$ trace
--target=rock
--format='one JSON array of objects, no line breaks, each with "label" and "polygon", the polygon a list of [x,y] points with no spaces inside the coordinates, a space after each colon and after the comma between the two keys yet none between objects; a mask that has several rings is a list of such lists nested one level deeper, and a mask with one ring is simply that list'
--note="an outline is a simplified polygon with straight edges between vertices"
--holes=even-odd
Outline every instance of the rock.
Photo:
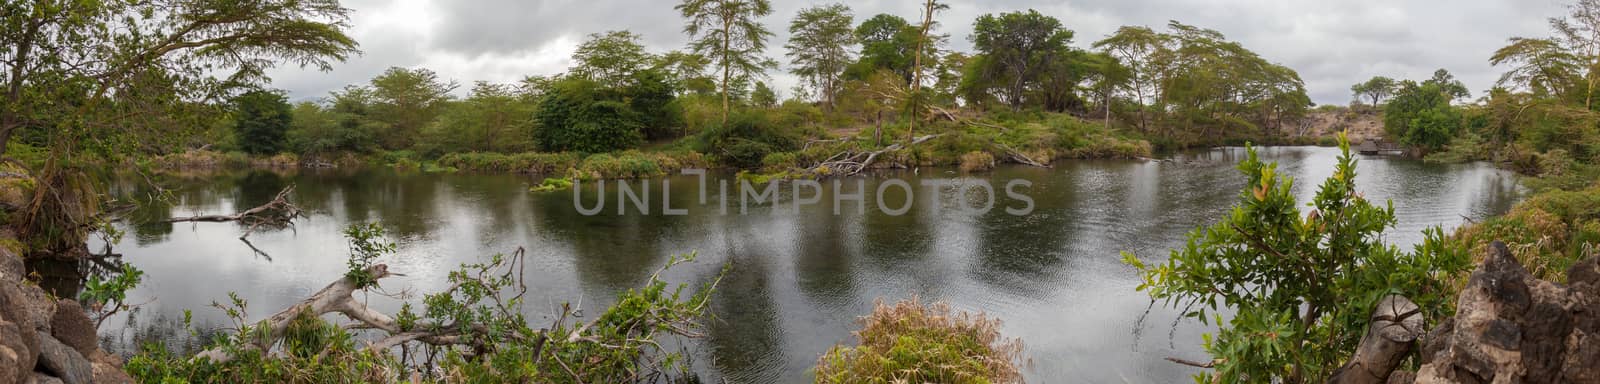
[{"label": "rock", "polygon": [[15,254],[7,247],[0,246],[0,280],[14,282],[23,280],[26,275],[26,270],[24,261],[20,256]]},{"label": "rock", "polygon": [[94,384],[115,384],[134,383],[133,379],[127,373],[122,370],[123,361],[117,357],[106,353],[102,351],[96,350],[90,357],[94,373]]},{"label": "rock", "polygon": [[1387,379],[1386,383],[1391,384],[1408,384],[1413,383],[1416,379],[1416,374],[1408,371],[1399,370],[1392,373]]},{"label": "rock", "polygon": [[68,299],[57,301],[56,310],[52,318],[51,333],[56,339],[70,346],[83,355],[88,356],[97,349],[97,332],[95,324],[90,320],[76,301]]},{"label": "rock", "polygon": [[8,373],[9,375],[0,376],[0,382],[25,382],[31,378],[31,373],[36,364],[40,348],[36,330],[24,308],[25,295],[20,292],[24,286],[12,281],[0,281],[0,347],[15,353],[15,358],[0,356],[0,361],[9,367],[0,368],[0,373]]},{"label": "rock", "polygon": [[37,384],[63,384],[63,381],[61,379],[41,373],[34,372],[32,379],[32,383]]},{"label": "rock", "polygon": [[69,346],[44,333],[40,333],[38,337],[40,341],[39,369],[53,374],[67,384],[87,384],[92,380],[94,373],[93,368],[88,359]]},{"label": "rock", "polygon": [[1600,269],[1595,258],[1578,263],[1569,270],[1569,286],[1533,278],[1511,255],[1503,243],[1494,242],[1483,263],[1472,275],[1458,298],[1457,315],[1430,333],[1423,348],[1423,364],[1416,374],[1416,383],[1600,383],[1600,322],[1600,298],[1595,295],[1595,288],[1600,286]]}]

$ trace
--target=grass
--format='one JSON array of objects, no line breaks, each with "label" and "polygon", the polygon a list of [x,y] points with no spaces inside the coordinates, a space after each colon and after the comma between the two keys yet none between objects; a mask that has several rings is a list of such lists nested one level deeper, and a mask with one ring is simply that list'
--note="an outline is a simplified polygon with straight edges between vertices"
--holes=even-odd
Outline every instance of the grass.
[{"label": "grass", "polygon": [[500,172],[538,174],[555,174],[564,172],[578,165],[580,158],[578,154],[572,153],[539,153],[533,152],[513,154],[487,153],[472,152],[448,154],[437,160],[438,165],[468,172]]},{"label": "grass", "polygon": [[945,303],[924,304],[917,297],[890,305],[878,300],[871,314],[859,320],[862,329],[854,333],[860,344],[855,347],[836,346],[820,357],[814,373],[818,383],[1021,383],[1022,345],[1020,340],[1007,338],[1000,334],[1001,321],[979,314],[954,311]]},{"label": "grass", "polygon": [[1484,255],[1489,243],[1498,240],[1506,242],[1517,259],[1537,277],[1558,282],[1564,281],[1567,269],[1577,261],[1600,254],[1592,244],[1600,244],[1600,185],[1581,190],[1551,190],[1539,193],[1518,204],[1506,214],[1458,229],[1454,238],[1469,247],[1475,255]]}]

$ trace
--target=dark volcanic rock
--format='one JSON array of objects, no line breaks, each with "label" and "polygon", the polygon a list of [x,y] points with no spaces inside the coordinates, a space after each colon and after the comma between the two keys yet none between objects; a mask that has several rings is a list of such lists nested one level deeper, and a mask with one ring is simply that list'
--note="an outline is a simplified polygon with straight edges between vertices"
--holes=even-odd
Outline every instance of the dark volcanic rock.
[{"label": "dark volcanic rock", "polygon": [[69,346],[41,332],[39,336],[41,349],[38,367],[43,371],[47,371],[68,384],[83,384],[90,383],[94,376],[92,364],[88,359]]},{"label": "dark volcanic rock", "polygon": [[57,301],[56,310],[52,318],[51,333],[55,338],[76,350],[81,354],[87,356],[92,354],[97,348],[97,331],[95,325],[83,311],[81,306],[75,301],[68,299]]},{"label": "dark volcanic rock", "polygon": [[1566,286],[1534,278],[1512,257],[1503,243],[1493,243],[1484,262],[1473,274],[1458,298],[1457,315],[1430,333],[1422,350],[1424,365],[1418,370],[1415,383],[1600,383],[1600,296],[1596,296],[1600,283],[1600,268],[1595,257],[1578,263],[1568,273],[1570,283]]}]

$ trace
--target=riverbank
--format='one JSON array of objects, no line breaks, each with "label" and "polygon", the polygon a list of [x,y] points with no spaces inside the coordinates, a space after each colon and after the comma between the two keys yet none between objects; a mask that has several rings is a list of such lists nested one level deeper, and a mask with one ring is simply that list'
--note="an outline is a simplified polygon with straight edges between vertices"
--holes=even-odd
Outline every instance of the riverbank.
[{"label": "riverbank", "polygon": [[[854,171],[950,166],[970,171],[985,171],[997,164],[1048,165],[1067,159],[1133,159],[1154,157],[1163,151],[1176,150],[1169,141],[1159,145],[1126,127],[1110,126],[1063,114],[1010,114],[985,118],[936,122],[918,130],[908,146],[904,126],[814,132],[806,136],[783,139],[766,138],[759,142],[738,138],[752,134],[728,134],[735,139],[717,141],[714,132],[659,143],[646,148],[595,154],[576,152],[464,152],[427,155],[411,151],[343,152],[311,155],[283,154],[268,156],[205,149],[155,156],[142,164],[165,173],[222,168],[255,168],[259,169],[388,167],[403,171],[529,174],[556,178],[623,179],[670,175],[689,168],[714,168],[751,171],[755,173],[813,177],[831,174],[840,163],[850,163]],[[1336,145],[1335,133],[1328,128],[1347,123],[1328,123],[1288,136],[1266,135],[1255,137],[1216,138],[1215,145]]]}]

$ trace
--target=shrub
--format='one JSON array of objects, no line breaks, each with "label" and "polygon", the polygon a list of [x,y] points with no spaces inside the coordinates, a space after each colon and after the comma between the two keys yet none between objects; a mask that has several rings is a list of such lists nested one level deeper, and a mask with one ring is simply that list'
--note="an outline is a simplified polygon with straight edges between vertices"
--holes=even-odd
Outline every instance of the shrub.
[{"label": "shrub", "polygon": [[995,165],[995,158],[987,152],[977,151],[973,151],[961,156],[960,161],[960,169],[964,172],[974,172],[987,171],[993,169]]},{"label": "shrub", "polygon": [[922,304],[916,297],[890,306],[878,300],[872,313],[858,321],[862,328],[854,333],[860,344],[854,348],[835,346],[819,358],[815,373],[817,383],[890,383],[901,382],[924,383],[1019,383],[1023,380],[1020,371],[1023,347],[1020,340],[1003,337],[1000,332],[1001,321],[985,315],[954,311],[945,303]]},{"label": "shrub", "polygon": [[586,79],[572,78],[555,83],[541,101],[538,117],[539,125],[535,137],[540,149],[547,151],[572,151],[592,153],[608,152],[637,147],[644,141],[641,131],[644,119],[623,101],[622,95],[613,90],[604,89],[597,83]]},{"label": "shrub", "polygon": [[760,167],[767,154],[794,150],[798,147],[800,139],[795,134],[773,122],[766,113],[757,111],[735,112],[725,124],[715,124],[702,131],[695,139],[695,149],[703,153],[712,154],[720,164],[746,169]]},{"label": "shrub", "polygon": [[470,172],[507,172],[537,174],[557,174],[578,166],[579,158],[577,154],[571,153],[545,153],[531,152],[508,155],[496,153],[474,153],[450,154],[440,158],[436,163],[441,166],[448,167]]},{"label": "shrub", "polygon": [[[1435,320],[1451,316],[1452,283],[1472,266],[1465,248],[1445,240],[1441,229],[1425,231],[1425,241],[1409,255],[1381,242],[1382,231],[1396,225],[1392,204],[1377,205],[1361,196],[1354,185],[1356,162],[1341,134],[1341,156],[1332,176],[1324,181],[1311,203],[1312,211],[1301,215],[1291,180],[1276,175],[1276,164],[1261,163],[1252,147],[1237,169],[1248,179],[1235,207],[1216,224],[1191,231],[1186,246],[1172,250],[1169,258],[1151,266],[1127,252],[1124,261],[1138,269],[1143,281],[1137,288],[1170,307],[1183,308],[1183,316],[1219,325],[1219,333],[1204,336],[1204,348],[1212,355],[1216,378],[1221,382],[1321,382],[1352,353],[1366,329],[1374,305],[1385,296],[1399,293],[1420,305],[1424,319]],[[1225,320],[1216,311],[1234,310],[1234,317]]]}]

